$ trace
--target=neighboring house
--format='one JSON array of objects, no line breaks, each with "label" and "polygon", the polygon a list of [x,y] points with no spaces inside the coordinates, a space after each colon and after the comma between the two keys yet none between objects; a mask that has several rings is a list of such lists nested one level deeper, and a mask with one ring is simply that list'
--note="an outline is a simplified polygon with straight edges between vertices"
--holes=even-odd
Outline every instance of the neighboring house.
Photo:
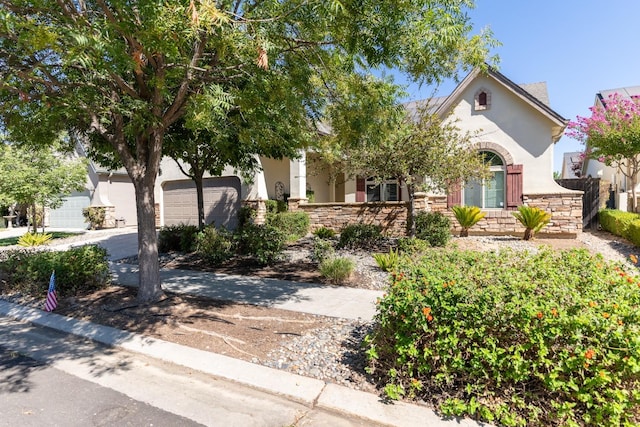
[{"label": "neighboring house", "polygon": [[[560,187],[553,179],[553,147],[563,132],[567,121],[550,107],[545,83],[517,85],[497,71],[482,72],[472,71],[449,96],[432,100],[431,104],[444,119],[450,114],[462,131],[481,131],[475,142],[477,149],[484,152],[493,173],[492,179],[481,182],[472,182],[446,194],[418,194],[416,209],[443,211],[451,215],[449,208],[456,204],[478,205],[487,212],[487,216],[473,230],[489,233],[518,233],[524,230],[511,214],[521,204],[538,206],[552,213],[552,223],[544,230],[549,233],[575,235],[582,230],[582,216],[581,192]],[[406,224],[407,190],[401,182],[391,179],[381,184],[368,177],[349,178],[343,174],[330,174],[331,166],[317,161],[313,152],[301,153],[300,158],[279,160],[260,158],[263,170],[250,180],[243,179],[230,168],[220,177],[209,177],[205,197],[208,223],[213,219],[216,225],[235,226],[235,215],[242,203],[263,207],[265,199],[288,199],[290,210],[302,210],[309,213],[313,229],[324,225],[338,230],[347,223],[360,222],[380,223],[393,234],[403,234]],[[180,173],[173,160],[164,159],[156,185],[157,225],[184,223],[197,224],[194,184]],[[134,225],[135,219],[127,209],[135,209],[133,193],[120,188],[116,190],[120,196],[128,198],[127,208],[116,206],[125,202],[112,196],[112,191],[119,182],[115,180],[116,174],[109,176],[104,177],[89,191],[92,205],[114,205],[116,219],[120,215],[125,217],[127,225]],[[415,108],[417,103],[408,103],[407,108]],[[309,203],[308,194],[313,196],[313,203]],[[330,132],[323,128],[320,132]]]},{"label": "neighboring house", "polygon": [[563,160],[562,169],[560,177],[562,179],[576,179],[582,177],[582,171],[584,160],[582,152],[569,152],[563,154]]},{"label": "neighboring house", "polygon": [[[583,168],[584,176],[590,176],[594,178],[600,178],[604,181],[611,183],[612,188],[615,193],[616,208],[622,210],[632,209],[631,192],[626,176],[621,172],[617,166],[609,166],[595,159],[586,159]],[[594,106],[604,107],[609,96],[616,93],[627,98],[635,98],[640,97],[640,86],[633,86],[614,89],[604,90],[597,93],[594,102]],[[640,183],[636,187],[637,193],[640,193]]]}]

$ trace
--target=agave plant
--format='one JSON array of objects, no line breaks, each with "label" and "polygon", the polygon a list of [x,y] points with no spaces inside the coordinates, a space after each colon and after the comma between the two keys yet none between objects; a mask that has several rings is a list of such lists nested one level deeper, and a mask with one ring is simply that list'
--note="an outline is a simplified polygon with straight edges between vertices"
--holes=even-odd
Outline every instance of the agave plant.
[{"label": "agave plant", "polygon": [[525,228],[524,240],[529,240],[533,238],[535,234],[550,222],[551,214],[539,208],[527,206],[519,206],[518,212],[514,212],[513,215]]},{"label": "agave plant", "polygon": [[486,213],[481,211],[479,207],[475,206],[453,206],[452,209],[457,220],[461,227],[460,237],[467,237],[469,234],[469,229],[479,222],[479,221],[485,217]]}]

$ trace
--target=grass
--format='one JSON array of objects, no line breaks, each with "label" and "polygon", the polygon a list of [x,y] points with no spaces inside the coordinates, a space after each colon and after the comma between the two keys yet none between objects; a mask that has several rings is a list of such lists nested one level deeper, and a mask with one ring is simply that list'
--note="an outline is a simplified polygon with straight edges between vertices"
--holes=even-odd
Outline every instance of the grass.
[{"label": "grass", "polygon": [[[11,237],[0,239],[0,247],[7,246],[17,245],[19,240],[20,236]],[[53,236],[53,240],[60,239],[80,234],[82,233],[60,232],[47,232]],[[0,233],[1,236],[1,230]]]}]

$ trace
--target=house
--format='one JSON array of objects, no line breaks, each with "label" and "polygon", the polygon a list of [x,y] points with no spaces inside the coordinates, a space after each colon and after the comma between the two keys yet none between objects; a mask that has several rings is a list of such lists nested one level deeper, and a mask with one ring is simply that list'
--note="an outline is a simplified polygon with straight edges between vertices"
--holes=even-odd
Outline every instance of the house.
[{"label": "house", "polygon": [[[491,70],[486,73],[475,70],[465,77],[449,96],[434,101],[435,109],[443,118],[451,116],[463,131],[483,130],[474,142],[478,150],[484,152],[493,174],[492,178],[483,182],[472,182],[445,194],[419,194],[416,201],[416,209],[441,211],[451,215],[449,208],[455,204],[479,205],[488,214],[473,230],[488,233],[519,233],[524,230],[511,214],[521,204],[540,207],[552,213],[552,223],[543,231],[559,235],[575,235],[582,230],[581,192],[560,187],[553,179],[553,149],[568,122],[550,107],[545,83],[517,85],[499,72]],[[313,152],[303,153],[298,158],[280,160],[260,158],[263,170],[249,181],[238,175],[230,168],[218,177],[207,177],[205,196],[207,222],[214,221],[216,225],[235,226],[235,214],[243,203],[261,208],[265,199],[287,199],[291,210],[300,210],[309,213],[313,229],[322,226],[339,229],[347,223],[361,222],[378,223],[394,234],[405,234],[408,194],[402,183],[392,179],[381,184],[367,177],[351,178],[343,174],[330,174],[330,165],[322,164]],[[197,222],[194,184],[179,172],[172,159],[164,159],[156,185],[157,225]],[[98,179],[92,179],[93,187],[88,190],[90,204],[112,206],[114,219],[124,218],[127,225],[135,225],[135,208],[132,190],[124,189],[125,177],[97,170]],[[416,104],[409,103],[406,108],[414,108]],[[320,133],[331,131],[322,127]]]},{"label": "house", "polygon": [[[421,195],[420,208],[445,212],[452,217],[449,208],[454,205],[479,205],[488,214],[473,230],[488,233],[520,233],[523,229],[512,216],[512,211],[523,204],[540,207],[552,213],[551,223],[543,232],[559,235],[575,236],[582,231],[582,209],[581,192],[560,187],[553,178],[553,147],[562,135],[567,121],[550,107],[545,83],[518,85],[499,72],[491,70],[486,73],[475,70],[465,77],[449,96],[432,102],[436,107],[436,112],[444,118],[450,114],[462,131],[482,131],[474,142],[478,150],[484,152],[494,176],[485,182],[472,182],[455,191],[451,190],[446,194],[433,194]],[[364,221],[383,223],[392,221],[396,224],[394,232],[402,233],[404,201],[409,200],[406,191],[398,181],[390,180],[380,185],[364,177],[353,179],[343,177],[332,184],[326,176],[309,170],[306,180],[314,194],[316,203],[298,204],[296,208],[310,213],[312,223],[338,228],[345,222]],[[364,213],[362,202],[389,202],[384,205],[373,205],[369,219]],[[336,202],[332,204],[318,204],[318,202]],[[411,102],[406,108],[416,108]]]},{"label": "house", "polygon": [[[611,185],[612,190],[615,194],[614,198],[616,208],[624,211],[631,210],[633,205],[631,198],[631,192],[630,183],[627,178],[628,173],[626,174],[616,165],[608,166],[597,159],[586,159],[583,166],[583,175],[588,177],[599,178]],[[608,98],[616,93],[624,98],[630,99],[640,97],[640,86],[634,86],[606,90],[602,90],[595,95],[594,107],[604,107]],[[636,192],[640,194],[640,183],[636,187]]]},{"label": "house", "polygon": [[581,152],[569,152],[563,153],[563,157],[562,170],[560,176],[561,179],[574,179],[582,177],[582,168],[584,160],[583,153]]}]

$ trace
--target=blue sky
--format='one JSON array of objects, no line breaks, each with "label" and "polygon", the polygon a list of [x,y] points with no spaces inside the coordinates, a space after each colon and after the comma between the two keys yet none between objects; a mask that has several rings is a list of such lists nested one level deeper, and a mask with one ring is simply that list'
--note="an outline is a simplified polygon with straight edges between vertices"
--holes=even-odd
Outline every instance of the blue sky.
[{"label": "blue sky", "polygon": [[[476,0],[476,7],[469,14],[476,30],[489,26],[502,45],[494,50],[500,57],[499,71],[516,83],[531,83],[543,81],[547,83],[551,107],[566,119],[574,120],[577,115],[588,116],[597,92],[601,90],[640,85],[640,0],[535,0]],[[555,146],[554,170],[560,171],[563,152],[580,151],[583,147],[579,142],[564,136]],[[425,98],[431,89],[410,86],[408,90],[411,99]],[[453,83],[440,86],[439,95],[446,95],[455,87]]]}]

